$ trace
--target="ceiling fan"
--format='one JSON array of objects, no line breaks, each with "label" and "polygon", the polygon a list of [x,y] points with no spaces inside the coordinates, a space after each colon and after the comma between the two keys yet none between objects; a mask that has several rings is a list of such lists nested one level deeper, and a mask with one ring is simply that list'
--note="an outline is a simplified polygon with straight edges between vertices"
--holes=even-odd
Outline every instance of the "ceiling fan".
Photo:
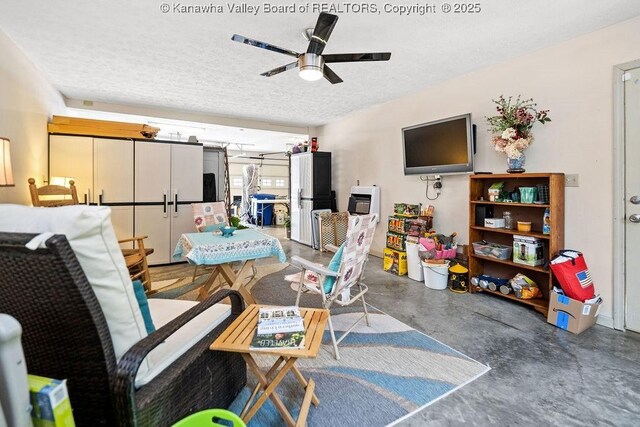
[{"label": "ceiling fan", "polygon": [[322,12],[311,35],[306,53],[298,53],[294,51],[277,47],[267,43],[247,38],[237,34],[233,35],[232,40],[260,48],[295,57],[297,61],[275,68],[260,75],[270,77],[298,66],[300,78],[310,81],[318,80],[324,76],[332,84],[340,83],[344,81],[331,69],[326,64],[330,63],[376,61],[386,61],[390,59],[391,53],[387,52],[365,53],[331,54],[324,55],[322,54],[330,36],[338,20],[338,16]]}]

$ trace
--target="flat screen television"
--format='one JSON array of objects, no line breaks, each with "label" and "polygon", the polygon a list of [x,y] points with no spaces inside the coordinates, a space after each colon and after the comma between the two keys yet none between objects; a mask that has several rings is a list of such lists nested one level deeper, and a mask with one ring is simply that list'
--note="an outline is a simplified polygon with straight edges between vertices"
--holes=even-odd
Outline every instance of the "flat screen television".
[{"label": "flat screen television", "polygon": [[419,174],[440,174],[473,172],[473,157],[474,153],[473,130],[471,119],[471,114],[466,114],[408,127],[402,129],[403,138],[404,170],[404,175]]}]

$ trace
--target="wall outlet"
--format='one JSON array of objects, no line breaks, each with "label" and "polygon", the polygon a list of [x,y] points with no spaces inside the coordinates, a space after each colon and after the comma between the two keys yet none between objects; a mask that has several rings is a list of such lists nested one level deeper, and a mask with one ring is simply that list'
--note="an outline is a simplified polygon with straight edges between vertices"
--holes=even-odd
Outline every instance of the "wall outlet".
[{"label": "wall outlet", "polygon": [[579,175],[577,174],[566,174],[565,177],[565,187],[579,187]]}]

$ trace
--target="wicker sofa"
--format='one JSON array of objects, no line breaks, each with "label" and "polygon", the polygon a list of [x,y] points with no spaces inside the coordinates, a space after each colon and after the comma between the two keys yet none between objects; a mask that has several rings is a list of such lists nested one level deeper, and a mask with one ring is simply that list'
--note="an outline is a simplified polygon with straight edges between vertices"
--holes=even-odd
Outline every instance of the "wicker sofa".
[{"label": "wicker sofa", "polygon": [[[218,292],[201,303],[150,300],[151,313],[158,329],[149,335],[139,325],[141,318],[137,304],[130,304],[131,284],[110,223],[108,208],[82,206],[44,209],[0,205],[0,312],[11,314],[22,324],[25,355],[29,373],[67,380],[72,405],[77,425],[114,425],[165,426],[204,408],[227,408],[246,383],[246,365],[238,354],[211,351],[208,346],[244,310],[240,294],[230,290]],[[70,223],[60,225],[60,218],[69,218]],[[219,302],[228,297],[232,306]],[[43,219],[44,210],[54,219]],[[21,228],[36,233],[20,233]],[[104,248],[95,242],[106,242]]]}]

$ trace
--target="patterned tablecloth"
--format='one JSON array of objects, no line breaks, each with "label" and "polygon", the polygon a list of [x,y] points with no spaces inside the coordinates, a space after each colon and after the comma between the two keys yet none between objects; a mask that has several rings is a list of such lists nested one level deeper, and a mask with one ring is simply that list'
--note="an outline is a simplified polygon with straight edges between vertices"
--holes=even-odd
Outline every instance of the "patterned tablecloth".
[{"label": "patterned tablecloth", "polygon": [[215,265],[238,261],[243,261],[274,256],[278,258],[280,262],[286,262],[286,256],[278,239],[253,229],[236,230],[233,236],[225,237],[209,232],[182,234],[173,253],[173,259],[177,261],[185,257],[191,264],[206,265]]}]

